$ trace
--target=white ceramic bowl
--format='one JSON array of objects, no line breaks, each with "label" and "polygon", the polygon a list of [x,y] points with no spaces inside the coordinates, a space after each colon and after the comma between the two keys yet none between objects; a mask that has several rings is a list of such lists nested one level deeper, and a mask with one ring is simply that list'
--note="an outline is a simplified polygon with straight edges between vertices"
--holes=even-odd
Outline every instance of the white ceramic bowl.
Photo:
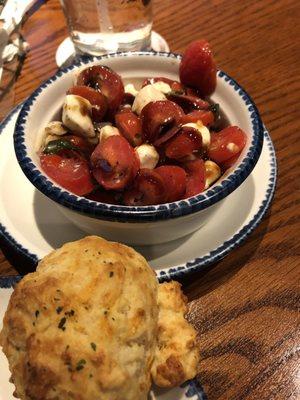
[{"label": "white ceramic bowl", "polygon": [[257,108],[249,96],[235,81],[222,71],[218,71],[216,90],[211,99],[219,104],[232,125],[237,125],[248,134],[247,143],[236,164],[225,173],[222,178],[205,192],[185,200],[153,206],[133,207],[113,205],[92,201],[70,193],[47,177],[42,170],[35,146],[38,131],[50,121],[59,117],[66,92],[73,85],[75,69],[96,63],[108,66],[121,75],[125,84],[131,82],[138,85],[147,77],[162,76],[178,80],[178,70],[181,56],[171,53],[134,52],[132,53],[118,53],[106,55],[99,58],[85,59],[65,69],[60,70],[42,85],[25,101],[17,121],[14,138],[16,156],[23,171],[29,180],[43,193],[58,204],[63,214],[75,224],[88,233],[100,235],[108,239],[133,244],[146,245],[167,242],[184,236],[198,229],[212,217],[215,209],[226,196],[239,187],[253,169],[260,155],[263,141],[263,126]]}]

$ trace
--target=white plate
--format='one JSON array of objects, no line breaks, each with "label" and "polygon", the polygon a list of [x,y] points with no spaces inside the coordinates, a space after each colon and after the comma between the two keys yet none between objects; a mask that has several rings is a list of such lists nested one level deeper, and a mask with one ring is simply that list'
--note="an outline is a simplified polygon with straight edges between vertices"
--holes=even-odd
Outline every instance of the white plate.
[{"label": "white plate", "polygon": [[[242,185],[225,199],[211,220],[197,232],[178,240],[161,245],[140,247],[136,249],[144,255],[157,274],[160,280],[179,277],[193,271],[198,271],[219,260],[240,244],[249,235],[262,219],[270,204],[274,192],[276,180],[276,160],[273,145],[268,132],[265,132],[263,149],[259,160],[250,176],[244,181]],[[66,242],[76,240],[86,235],[62,215],[55,203],[50,200],[38,191],[27,179],[23,174],[14,154],[13,141],[13,135],[15,123],[18,113],[16,108],[0,126],[0,235],[1,241],[13,248],[16,253],[34,266],[38,260],[54,249],[59,247]]]}]

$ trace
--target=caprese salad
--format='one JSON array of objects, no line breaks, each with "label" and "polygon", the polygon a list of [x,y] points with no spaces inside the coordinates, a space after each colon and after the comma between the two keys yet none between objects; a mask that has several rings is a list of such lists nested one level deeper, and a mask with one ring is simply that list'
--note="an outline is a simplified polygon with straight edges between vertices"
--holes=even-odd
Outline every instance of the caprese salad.
[{"label": "caprese salad", "polygon": [[101,202],[131,206],[161,204],[191,197],[204,191],[220,178],[223,172],[235,163],[246,143],[246,135],[238,126],[225,126],[220,114],[219,106],[208,100],[208,96],[214,92],[216,85],[216,66],[209,44],[204,40],[199,40],[190,44],[184,54],[180,65],[178,82],[164,77],[150,77],[144,80],[139,89],[132,84],[124,85],[120,76],[110,68],[102,65],[95,65],[81,70],[77,77],[75,86],[70,88],[66,94],[62,110],[62,121],[52,121],[45,128],[42,145],[39,151],[41,167],[48,176],[64,188],[78,195]]}]

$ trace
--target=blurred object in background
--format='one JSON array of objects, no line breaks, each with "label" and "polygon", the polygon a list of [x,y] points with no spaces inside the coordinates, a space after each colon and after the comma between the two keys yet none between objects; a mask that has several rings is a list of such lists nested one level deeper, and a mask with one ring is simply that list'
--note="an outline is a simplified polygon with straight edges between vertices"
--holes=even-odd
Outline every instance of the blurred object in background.
[{"label": "blurred object in background", "polygon": [[61,0],[62,5],[67,22],[71,38],[78,53],[94,55],[119,51],[131,51],[146,50],[150,49],[152,22],[152,0]]},{"label": "blurred object in background", "polygon": [[26,52],[28,45],[24,40],[19,32],[14,32],[9,38],[7,44],[3,50],[1,59],[0,76],[1,76],[0,81],[0,122],[4,118],[7,113],[13,108],[14,102],[14,84],[21,71]]},{"label": "blurred object in background", "polygon": [[1,121],[12,108],[14,104],[14,91],[13,86],[21,70],[25,55],[28,48],[28,44],[24,40],[20,32],[21,23],[23,22],[27,14],[37,2],[41,4],[44,1],[28,0],[8,0],[4,1],[0,1],[0,100],[1,104],[0,111],[0,119]]}]

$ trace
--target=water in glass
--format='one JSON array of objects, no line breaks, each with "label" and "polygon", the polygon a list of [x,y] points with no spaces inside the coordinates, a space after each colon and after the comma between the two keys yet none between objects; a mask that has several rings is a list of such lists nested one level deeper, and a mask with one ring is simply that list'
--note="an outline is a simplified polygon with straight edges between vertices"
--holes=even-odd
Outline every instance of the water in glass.
[{"label": "water in glass", "polygon": [[120,51],[126,51],[145,50],[150,48],[150,43],[152,23],[152,7],[151,0],[61,0],[63,8],[67,21],[71,37],[77,51],[94,55],[99,55],[104,53]]}]

